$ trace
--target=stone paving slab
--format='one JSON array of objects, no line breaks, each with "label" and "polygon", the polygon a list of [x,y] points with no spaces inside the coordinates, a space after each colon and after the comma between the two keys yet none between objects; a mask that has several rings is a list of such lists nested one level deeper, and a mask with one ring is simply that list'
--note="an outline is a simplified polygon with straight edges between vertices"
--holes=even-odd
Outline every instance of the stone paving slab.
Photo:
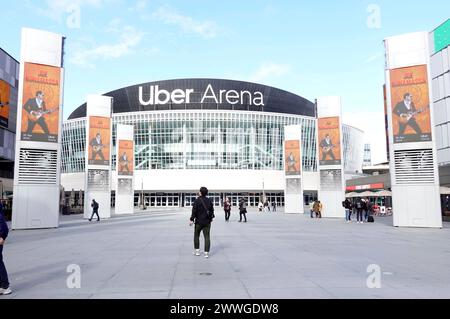
[{"label": "stone paving slab", "polygon": [[[135,299],[180,299],[193,298],[220,299],[239,299],[258,298],[262,299],[345,298],[450,298],[450,276],[448,272],[450,265],[450,227],[446,222],[443,229],[394,228],[390,217],[377,218],[374,224],[348,224],[340,219],[310,219],[308,215],[287,215],[282,212],[260,213],[250,209],[247,223],[238,223],[238,214],[233,210],[230,222],[224,222],[221,210],[216,211],[217,218],[212,225],[212,246],[210,259],[193,255],[193,227],[188,226],[189,210],[185,208],[156,208],[133,215],[117,216],[97,222],[88,222],[79,215],[62,216],[59,229],[12,231],[4,248],[4,256],[14,294],[0,298]],[[67,288],[67,267],[74,264],[81,268],[81,289]],[[367,267],[372,264],[379,266],[381,288],[367,288]]]}]

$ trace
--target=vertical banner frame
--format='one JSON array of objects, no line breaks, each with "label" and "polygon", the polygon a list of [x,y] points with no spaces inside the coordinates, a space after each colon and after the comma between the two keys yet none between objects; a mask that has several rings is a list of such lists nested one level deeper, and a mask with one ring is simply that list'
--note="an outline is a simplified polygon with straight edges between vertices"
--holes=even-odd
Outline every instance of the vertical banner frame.
[{"label": "vertical banner frame", "polygon": [[[60,191],[61,138],[63,110],[64,71],[62,60],[64,44],[64,36],[41,30],[26,28],[22,28],[21,35],[21,50],[17,112],[17,126],[15,155],[14,182],[14,194],[12,224],[12,229],[26,229],[55,228],[59,226],[60,203]],[[22,116],[30,114],[38,118],[37,123],[30,131],[32,136],[39,134],[38,130],[44,131],[45,127],[54,134],[52,139],[34,139],[22,140]],[[45,111],[45,99],[41,96],[38,103],[35,95],[35,103],[27,112],[23,111],[26,101],[34,99],[27,95],[27,86],[31,84],[45,95],[50,94],[51,108],[55,108],[50,126]],[[32,72],[25,66],[32,65],[36,68]],[[47,71],[56,69],[56,73]]]},{"label": "vertical banner frame", "polygon": [[116,145],[116,159],[115,188],[116,192],[115,199],[115,214],[134,214],[134,135],[134,125],[129,125],[117,124]]},{"label": "vertical banner frame", "polygon": [[[317,135],[319,182],[318,200],[322,202],[322,217],[329,218],[345,218],[345,211],[341,204],[345,199],[345,179],[343,151],[342,109],[341,98],[338,96],[329,96],[327,97],[321,97],[317,99],[317,113],[318,117],[317,124]],[[339,137],[335,137],[338,133]]]},{"label": "vertical banner frame", "polygon": [[[432,93],[432,88],[430,60],[430,38],[428,32],[415,32],[387,38],[384,41],[386,56],[386,67],[385,71],[386,95],[388,115],[389,149],[393,212],[393,225],[397,227],[419,227],[442,228],[442,222],[439,183],[439,174],[437,160],[436,139]],[[392,114],[400,100],[397,90],[398,86],[404,86],[403,90],[412,91],[412,100],[428,95],[429,112],[425,127],[428,135],[421,136],[412,134],[411,129],[404,134],[411,134],[406,138],[398,138],[399,132],[395,122],[399,116]],[[399,78],[398,76],[392,77],[398,71],[411,70]],[[420,68],[426,68],[426,72],[414,72]],[[417,87],[422,84],[422,88]]]},{"label": "vertical banner frame", "polygon": [[93,198],[99,203],[99,214],[100,218],[111,218],[111,161],[112,139],[112,120],[111,116],[113,101],[112,97],[97,95],[88,95],[87,100],[86,122],[85,179],[84,214],[84,218],[90,218],[92,214],[91,202]]},{"label": "vertical banner frame", "polygon": [[291,214],[304,214],[303,186],[303,178],[302,171],[303,173],[302,160],[302,125],[291,125],[284,127],[283,157],[284,159],[284,175],[285,207],[284,212]]}]

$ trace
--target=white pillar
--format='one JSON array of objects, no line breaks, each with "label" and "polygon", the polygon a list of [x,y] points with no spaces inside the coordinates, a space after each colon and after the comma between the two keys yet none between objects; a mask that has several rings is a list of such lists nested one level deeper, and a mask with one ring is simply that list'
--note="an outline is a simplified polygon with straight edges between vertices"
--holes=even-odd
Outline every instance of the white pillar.
[{"label": "white pillar", "polygon": [[[111,218],[111,157],[112,137],[111,116],[113,97],[94,95],[88,95],[87,99],[86,126],[86,169],[85,190],[84,213],[84,218],[89,218],[92,212],[91,203],[94,198],[99,204],[99,211],[100,218]],[[100,152],[103,156],[102,159]]]},{"label": "white pillar", "polygon": [[322,213],[322,217],[345,218],[345,211],[342,206],[342,202],[345,198],[345,191],[343,153],[343,140],[341,114],[342,113],[341,98],[337,96],[331,96],[329,97],[322,97],[317,99],[318,127],[319,170],[320,178],[320,187],[318,193],[318,198],[321,202],[323,207]]},{"label": "white pillar", "polygon": [[285,187],[285,213],[293,213],[304,214],[303,195],[302,160],[302,150],[301,125],[284,126],[284,157]]},{"label": "white pillar", "polygon": [[63,93],[64,71],[62,64],[63,39],[61,35],[39,30],[22,28],[19,92],[17,119],[14,185],[14,194],[12,224],[12,229],[53,228],[59,225],[61,132],[63,111]]},{"label": "white pillar", "polygon": [[116,189],[115,214],[132,214],[134,211],[134,127],[131,125],[127,125],[117,124],[116,151]]},{"label": "white pillar", "polygon": [[[439,180],[435,141],[433,105],[431,97],[430,56],[428,32],[418,32],[388,38],[384,41],[386,52],[386,81],[390,163],[390,167],[393,203],[393,226],[414,227],[442,227],[442,220],[440,207]],[[416,125],[421,131],[416,131]],[[402,126],[406,127],[402,133]]]}]

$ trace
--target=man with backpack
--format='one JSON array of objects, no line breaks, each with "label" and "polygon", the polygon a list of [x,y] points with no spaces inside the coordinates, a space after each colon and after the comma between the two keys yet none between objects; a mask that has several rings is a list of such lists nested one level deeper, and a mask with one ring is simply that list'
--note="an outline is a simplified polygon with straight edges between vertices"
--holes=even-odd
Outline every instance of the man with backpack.
[{"label": "man with backpack", "polygon": [[194,255],[199,257],[200,253],[199,249],[200,247],[200,240],[199,242],[200,233],[203,232],[204,237],[205,241],[204,256],[205,258],[209,258],[210,245],[210,235],[211,223],[214,218],[214,206],[211,200],[206,196],[208,193],[208,189],[205,187],[200,187],[200,196],[194,201],[192,209],[192,213],[190,219],[190,227],[195,222],[194,237]]},{"label": "man with backpack", "polygon": [[95,201],[95,199],[93,199],[91,205],[91,206],[93,209],[91,217],[89,220],[90,221],[92,221],[92,219],[94,216],[94,214],[97,215],[97,221],[100,221],[100,218],[98,212],[99,205],[98,202]]}]

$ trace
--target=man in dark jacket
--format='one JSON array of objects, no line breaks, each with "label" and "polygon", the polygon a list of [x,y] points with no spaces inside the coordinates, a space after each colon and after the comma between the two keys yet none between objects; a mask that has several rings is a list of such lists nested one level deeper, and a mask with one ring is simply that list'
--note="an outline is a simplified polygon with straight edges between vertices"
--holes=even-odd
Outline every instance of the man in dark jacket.
[{"label": "man in dark jacket", "polygon": [[239,204],[239,208],[240,218],[239,222],[242,222],[242,216],[244,216],[244,221],[246,224],[247,220],[246,215],[247,212],[245,199],[243,198],[241,198]]},{"label": "man in dark jacket", "polygon": [[204,254],[205,258],[209,258],[210,244],[210,233],[211,223],[214,217],[214,206],[211,200],[205,196],[208,194],[208,189],[205,187],[200,187],[200,196],[194,201],[192,209],[192,213],[190,219],[190,226],[195,222],[194,239],[194,255],[199,256],[200,254],[199,247],[200,249],[200,240],[199,242],[200,233],[203,231],[205,242],[205,249]]},{"label": "man in dark jacket", "polygon": [[94,216],[94,214],[97,215],[97,221],[100,221],[100,218],[98,212],[99,204],[94,200],[96,199],[93,199],[91,205],[91,206],[93,209],[93,211],[90,219],[88,220],[91,221]]},{"label": "man in dark jacket", "polygon": [[8,226],[7,226],[5,218],[3,214],[3,209],[4,205],[1,201],[0,204],[0,295],[6,295],[11,294],[11,290],[9,286],[8,274],[7,273],[6,268],[3,261],[3,248],[4,244],[9,232]]},{"label": "man in dark jacket", "polygon": [[351,216],[353,207],[351,202],[347,197],[343,203],[342,203],[345,210],[346,216],[346,220],[348,223],[351,222]]}]

